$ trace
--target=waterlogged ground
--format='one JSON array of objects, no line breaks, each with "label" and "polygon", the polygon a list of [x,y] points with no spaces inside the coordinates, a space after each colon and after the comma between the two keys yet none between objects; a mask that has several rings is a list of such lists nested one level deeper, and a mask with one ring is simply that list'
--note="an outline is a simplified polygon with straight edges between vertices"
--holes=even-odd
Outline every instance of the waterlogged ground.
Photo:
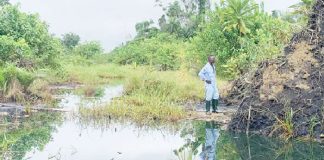
[{"label": "waterlogged ground", "polygon": [[66,160],[87,160],[91,159],[102,160],[192,160],[196,159],[223,160],[246,160],[250,159],[261,160],[273,160],[277,159],[298,160],[320,160],[324,159],[324,146],[317,143],[308,143],[296,141],[289,142],[257,136],[235,135],[229,133],[221,130],[217,124],[213,122],[195,121],[184,121],[174,124],[160,124],[138,125],[126,121],[83,119],[78,116],[77,111],[78,107],[92,107],[109,102],[113,97],[120,96],[122,91],[122,86],[106,87],[102,98],[95,99],[91,98],[86,98],[72,94],[67,94],[61,95],[59,106],[70,111],[65,113],[57,112],[33,112],[30,116],[26,116],[22,108],[9,109],[4,107],[0,107],[1,111],[0,142],[0,159],[7,159],[22,160],[20,159],[43,160],[50,159],[55,160],[59,159]]}]

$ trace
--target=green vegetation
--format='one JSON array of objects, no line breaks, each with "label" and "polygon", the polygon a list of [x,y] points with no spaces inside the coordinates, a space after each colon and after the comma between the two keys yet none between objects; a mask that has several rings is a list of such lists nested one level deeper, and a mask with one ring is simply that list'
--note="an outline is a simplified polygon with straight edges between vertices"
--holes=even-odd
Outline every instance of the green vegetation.
[{"label": "green vegetation", "polygon": [[301,2],[297,4],[291,6],[290,8],[294,9],[294,10],[291,14],[295,16],[301,23],[305,23],[306,25],[308,17],[308,16],[311,12],[313,6],[315,2],[314,0],[301,0]]},{"label": "green vegetation", "polygon": [[291,23],[278,15],[275,17],[267,13],[263,10],[262,5],[256,3],[252,0],[231,0],[221,1],[214,10],[203,1],[187,1],[177,1],[164,8],[166,8],[165,14],[160,18],[159,23],[160,28],[153,27],[153,21],[143,22],[136,24],[137,36],[134,40],[130,41],[114,50],[109,58],[113,63],[126,64],[149,65],[154,66],[159,70],[172,70],[181,68],[183,66],[188,69],[192,69],[196,71],[205,63],[207,55],[212,54],[216,55],[218,59],[218,74],[227,79],[231,79],[235,78],[257,64],[262,60],[280,55],[281,51],[290,38],[293,32],[293,28],[301,28],[298,22]]},{"label": "green vegetation", "polygon": [[62,81],[63,82],[67,82],[83,84],[88,85],[99,85],[117,83],[113,81],[120,81],[120,79],[125,78],[125,76],[130,72],[126,72],[128,67],[122,67],[117,65],[111,64],[98,64],[80,65],[70,64],[64,66],[64,69],[66,76],[63,77],[63,79],[57,79]]},{"label": "green vegetation", "polygon": [[0,1],[0,57],[0,96],[3,101],[15,101],[24,102],[27,97],[30,101],[30,95],[36,96],[36,99],[41,98],[48,97],[47,93],[41,93],[42,91],[46,91],[45,86],[42,86],[33,82],[34,80],[41,81],[43,85],[63,81],[67,75],[65,66],[69,66],[69,64],[82,63],[92,63],[92,61],[87,59],[94,59],[103,54],[103,49],[98,42],[91,42],[79,43],[80,39],[78,35],[71,33],[65,34],[61,40],[49,33],[47,24],[40,20],[39,16],[35,14],[28,14],[20,11],[18,6],[11,5],[8,1]]},{"label": "green vegetation", "polygon": [[243,134],[241,135],[235,135],[236,138],[231,137],[232,141],[235,145],[237,149],[238,153],[242,159],[269,159],[273,160],[278,159],[283,159],[287,160],[294,159],[319,159],[324,156],[322,151],[324,149],[319,144],[312,142],[295,141],[291,140],[287,141],[283,141],[280,139],[272,139],[255,135],[249,136]]},{"label": "green vegetation", "polygon": [[68,34],[64,34],[61,41],[62,41],[62,43],[66,49],[72,50],[73,48],[79,44],[80,40],[80,36],[76,34],[72,33],[66,33]]},{"label": "green vegetation", "polygon": [[[258,63],[266,59],[272,58],[281,55],[284,45],[288,43],[294,31],[301,29],[304,24],[301,19],[288,20],[287,16],[270,14],[264,11],[263,4],[258,4],[252,0],[228,0],[222,1],[216,5],[215,9],[204,0],[196,1],[184,0],[186,1],[176,1],[166,6],[162,3],[158,1],[164,9],[165,13],[159,20],[159,27],[155,27],[152,20],[141,22],[136,25],[137,36],[132,40],[116,48],[109,54],[108,59],[110,62],[123,65],[142,66],[148,66],[158,71],[164,71],[157,73],[166,77],[179,77],[176,75],[172,75],[171,71],[176,72],[187,72],[191,77],[193,83],[191,86],[201,85],[194,76],[199,70],[206,62],[206,59],[209,54],[214,54],[217,58],[218,75],[223,79],[233,79],[256,67]],[[155,78],[149,81],[146,78],[152,75],[137,69],[141,73],[135,72],[139,78],[133,78],[131,74],[127,74],[126,81],[126,94],[123,98],[116,100],[108,107],[97,109],[93,114],[108,116],[115,115],[129,117],[136,120],[147,118],[144,116],[149,115],[149,119],[174,119],[172,115],[168,112],[170,106],[176,114],[179,105],[178,101],[188,100],[188,98],[181,99],[181,94],[175,94],[177,98],[173,97],[172,91],[164,89],[171,86],[182,93],[183,89],[176,89],[185,81],[178,81],[174,80],[172,86],[163,79],[159,79]],[[161,107],[164,108],[156,111],[165,110],[167,114],[151,111]],[[131,86],[136,89],[130,93],[127,92],[127,86]],[[195,91],[200,88],[191,87],[187,92]],[[152,87],[157,94],[151,91]],[[135,112],[132,110],[138,110],[141,112]],[[180,114],[176,117],[182,117]],[[220,88],[224,88],[223,84]],[[190,93],[187,97],[191,97]],[[139,84],[138,87],[133,87]],[[155,97],[162,97],[158,99]]]},{"label": "green vegetation", "polygon": [[32,15],[21,12],[17,6],[7,5],[0,8],[0,35],[1,57],[9,57],[6,59],[1,59],[2,63],[6,63],[10,62],[15,64],[20,67],[42,67],[47,66],[54,67],[58,65],[56,57],[60,54],[62,50],[59,39],[52,36],[48,31],[48,27],[44,22],[39,19],[38,15]]},{"label": "green vegetation", "polygon": [[44,113],[39,113],[32,115],[33,116],[20,124],[14,122],[10,123],[8,122],[7,126],[1,125],[0,130],[0,159],[5,159],[20,160],[24,158],[25,154],[33,149],[37,148],[42,150],[45,146],[51,139],[51,135],[56,128],[55,124],[56,125],[61,124],[62,120],[61,114],[55,113],[50,114]]},{"label": "green vegetation", "polygon": [[59,39],[52,36],[48,31],[47,25],[39,19],[38,15],[32,15],[21,12],[17,6],[13,6],[8,3],[3,3],[1,0],[2,7],[0,7],[0,58],[1,56],[0,65],[0,91],[1,99],[11,101],[24,101],[27,91],[27,89],[36,76],[33,71],[42,68],[50,68],[54,69],[59,67],[60,65],[57,60],[62,51]]},{"label": "green vegetation", "polygon": [[123,65],[127,64],[131,64],[148,65],[155,66],[157,70],[174,70],[180,68],[181,60],[181,56],[178,55],[184,54],[183,48],[185,47],[182,41],[176,39],[176,36],[167,33],[163,33],[156,35],[156,37],[142,39],[137,39],[128,43],[124,46],[117,48],[111,52],[112,56],[109,57],[113,63],[123,64]]},{"label": "green vegetation", "polygon": [[4,68],[0,68],[0,89],[2,89],[2,98],[4,98],[4,100],[23,101],[24,99],[24,94],[27,90],[27,89],[30,85],[34,79],[33,75],[24,69],[20,68],[16,68],[15,66],[9,65]]},{"label": "green vegetation", "polygon": [[83,44],[81,44],[79,45],[74,48],[73,52],[76,52],[74,53],[82,56],[88,59],[94,57],[95,55],[99,55],[103,53],[103,50],[99,42],[87,42]]},{"label": "green vegetation", "polygon": [[[109,53],[105,53],[100,43],[95,41],[81,41],[80,36],[74,33],[68,33],[59,38],[49,33],[47,24],[41,20],[37,14],[28,14],[20,11],[19,6],[11,5],[8,0],[0,0],[0,102],[17,102],[26,103],[28,115],[33,112],[30,106],[41,101],[48,103],[52,102],[52,94],[49,85],[56,84],[79,84],[84,87],[75,91],[88,97],[99,97],[104,94],[103,85],[123,84],[124,88],[123,96],[114,99],[108,104],[91,108],[79,107],[80,119],[86,121],[90,124],[93,120],[100,124],[105,123],[112,118],[117,119],[130,120],[139,124],[145,124],[171,122],[179,121],[189,116],[187,111],[191,104],[195,104],[204,99],[204,93],[203,82],[198,79],[197,72],[206,62],[207,55],[214,54],[217,58],[218,85],[222,98],[226,93],[226,88],[229,82],[257,66],[261,61],[279,56],[294,32],[299,31],[305,24],[314,0],[304,0],[300,3],[292,6],[293,12],[284,12],[274,11],[270,14],[264,11],[263,4],[259,4],[252,0],[220,0],[215,6],[206,0],[178,0],[166,5],[160,0],[156,0],[157,4],[161,6],[165,12],[156,24],[152,19],[135,24],[137,34],[135,38],[116,48]],[[265,159],[271,157],[275,159],[314,159],[318,156],[322,156],[322,147],[312,143],[308,144],[297,142],[270,141],[264,138],[256,137],[254,142],[248,135],[223,135],[225,131],[220,131],[221,135],[216,149],[217,159]],[[43,149],[46,143],[50,141],[52,132],[57,128],[52,124],[62,123],[61,114],[35,113],[24,122],[17,124],[13,122],[8,123],[6,118],[0,126],[0,159],[22,159],[27,152],[34,148]],[[206,129],[216,129],[217,127],[209,122],[192,122],[182,130],[181,137],[190,137],[185,145],[174,151],[178,159],[193,159],[198,156],[199,149],[205,142]],[[293,121],[299,111],[293,111],[290,107],[279,116],[275,118],[276,124],[273,129],[273,133],[281,129],[287,139],[293,137],[295,125]],[[313,137],[316,126],[320,123],[318,118],[314,115],[307,127]],[[324,105],[320,111],[324,117]],[[5,111],[1,114],[10,114]]]},{"label": "green vegetation", "polygon": [[[227,82],[221,81],[223,79],[232,79],[237,77],[258,64],[262,60],[280,55],[281,51],[292,35],[292,28],[299,28],[304,24],[301,19],[287,20],[288,18],[280,14],[270,14],[264,11],[262,4],[258,4],[252,0],[227,0],[221,1],[215,5],[206,0],[185,0],[175,1],[166,5],[161,1],[157,1],[158,5],[164,8],[165,13],[161,16],[157,24],[151,20],[140,22],[134,26],[138,34],[134,39],[116,48],[110,54],[105,54],[99,42],[91,41],[80,43],[80,36],[74,33],[63,34],[61,40],[49,33],[47,24],[40,20],[38,15],[24,13],[19,10],[19,6],[12,5],[7,1],[1,1],[0,14],[0,84],[1,98],[10,101],[23,101],[28,96],[34,96],[41,99],[50,99],[50,94],[47,88],[48,85],[58,83],[72,83],[85,85],[82,93],[88,96],[100,96],[102,92],[101,85],[108,84],[125,83],[125,95],[118,99],[113,100],[112,104],[108,106],[97,108],[90,112],[85,111],[86,115],[106,116],[129,117],[134,120],[177,120],[186,116],[183,105],[189,102],[199,101],[203,99],[203,85],[198,79],[196,74],[206,61],[207,55],[212,54],[217,56],[217,66],[222,94]],[[302,6],[306,5],[310,8],[308,1],[304,1]],[[306,13],[297,12],[300,15]]]},{"label": "green vegetation", "polygon": [[191,102],[197,101],[203,98],[203,91],[201,87],[202,83],[191,75],[183,71],[173,71],[161,72],[145,67],[139,67],[135,69],[129,66],[119,67],[118,73],[122,73],[128,76],[121,81],[124,81],[124,96],[113,100],[108,106],[98,107],[90,109],[86,108],[81,108],[80,111],[81,115],[88,117],[103,118],[107,117],[124,118],[128,118],[137,122],[146,123],[154,120],[169,121],[175,121],[183,118],[186,116],[185,111],[182,105]]},{"label": "green vegetation", "polygon": [[[287,141],[283,141],[279,139],[269,138],[256,135],[236,134],[229,133],[225,131],[220,130],[216,125],[214,128],[220,134],[217,142],[215,151],[216,159],[236,160],[255,159],[267,159],[274,160],[281,159],[285,160],[296,159],[300,160],[305,159],[318,159],[323,156],[323,147],[316,143],[310,142],[295,141],[291,140]],[[195,159],[200,156],[201,150],[207,138],[206,133],[206,129],[210,129],[210,122],[198,121],[189,122],[185,124],[181,131],[181,137],[185,138],[186,142],[185,144],[173,152],[177,155],[179,160],[188,160]]]},{"label": "green vegetation", "polygon": [[274,126],[274,128],[271,134],[271,135],[278,130],[280,130],[280,129],[284,131],[284,133],[281,138],[286,138],[286,140],[288,140],[293,137],[294,133],[294,125],[293,120],[294,116],[294,112],[292,108],[288,108],[290,109],[285,109],[287,110],[282,121],[279,117],[275,117],[278,124]]},{"label": "green vegetation", "polygon": [[[234,23],[232,19],[227,19],[230,14],[235,11],[230,10],[231,6],[224,5],[224,6],[220,8],[218,12],[211,14],[211,22],[204,25],[204,29],[191,41],[193,45],[192,53],[188,52],[187,56],[192,63],[200,66],[204,63],[205,58],[208,54],[213,53],[218,57],[218,69],[223,77],[230,78],[234,78],[245,72],[252,66],[265,59],[280,55],[281,51],[290,38],[292,31],[292,24],[291,24],[280,19],[274,18],[267,14],[254,9],[254,13],[251,15],[232,15],[237,17],[246,16],[246,23],[242,20],[232,17],[233,19],[237,19],[238,22]],[[195,59],[197,63],[193,63]]]}]

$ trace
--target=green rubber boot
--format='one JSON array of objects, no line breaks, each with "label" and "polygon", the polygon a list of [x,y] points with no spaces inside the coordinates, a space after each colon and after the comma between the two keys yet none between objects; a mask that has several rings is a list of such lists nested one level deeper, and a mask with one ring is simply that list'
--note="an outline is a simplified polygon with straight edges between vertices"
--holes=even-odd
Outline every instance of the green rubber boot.
[{"label": "green rubber boot", "polygon": [[218,99],[213,99],[212,101],[212,105],[213,113],[217,113],[218,107],[218,103],[219,103]]},{"label": "green rubber boot", "polygon": [[208,113],[210,111],[211,101],[206,101],[206,113]]}]

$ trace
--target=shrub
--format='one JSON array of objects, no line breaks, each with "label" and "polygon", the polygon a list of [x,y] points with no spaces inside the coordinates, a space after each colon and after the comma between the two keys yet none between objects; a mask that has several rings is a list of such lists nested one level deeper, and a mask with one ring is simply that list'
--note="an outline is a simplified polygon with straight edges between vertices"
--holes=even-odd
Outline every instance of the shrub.
[{"label": "shrub", "polygon": [[31,54],[31,50],[30,48],[24,39],[18,39],[16,42],[13,37],[3,36],[0,35],[0,59],[1,63],[12,62],[10,63],[15,63],[21,61],[23,60],[21,59],[30,59]]},{"label": "shrub", "polygon": [[94,57],[95,55],[99,55],[103,53],[103,49],[100,44],[99,42],[91,41],[92,42],[87,42],[79,45],[77,46],[76,47],[73,52],[84,57],[89,58],[87,59]]},{"label": "shrub", "polygon": [[174,70],[179,68],[181,59],[180,58],[181,54],[181,50],[185,47],[183,41],[177,40],[175,36],[164,33],[163,34],[159,34],[155,37],[144,39],[138,39],[129,42],[125,45],[119,47],[112,51],[109,58],[112,62],[120,64],[130,64],[149,65],[153,66],[159,70]]},{"label": "shrub", "polygon": [[290,38],[292,33],[292,24],[291,24],[280,19],[275,18],[262,12],[257,12],[249,21],[249,32],[245,34],[240,34],[235,30],[226,30],[221,17],[222,7],[209,16],[209,21],[202,26],[202,30],[190,41],[191,45],[186,55],[186,58],[189,62],[189,67],[200,68],[205,62],[209,54],[213,54],[217,56],[218,68],[219,73],[227,78],[234,78],[250,69],[255,64],[265,59],[272,58],[281,54],[281,51]]},{"label": "shrub", "polygon": [[[53,37],[48,30],[48,26],[44,22],[40,20],[39,16],[35,14],[28,14],[21,12],[17,6],[7,5],[0,8],[0,46],[1,60],[6,62],[19,61],[21,57],[28,55],[32,55],[34,60],[41,66],[57,65],[55,60],[62,51],[62,46],[59,40]],[[1,58],[6,57],[3,59]]]},{"label": "shrub", "polygon": [[30,85],[33,82],[34,78],[33,74],[29,72],[24,69],[18,68],[12,65],[10,65],[0,70],[0,88],[2,92],[6,97],[6,98],[10,98],[13,100],[21,100],[23,99],[23,95],[25,91]]}]

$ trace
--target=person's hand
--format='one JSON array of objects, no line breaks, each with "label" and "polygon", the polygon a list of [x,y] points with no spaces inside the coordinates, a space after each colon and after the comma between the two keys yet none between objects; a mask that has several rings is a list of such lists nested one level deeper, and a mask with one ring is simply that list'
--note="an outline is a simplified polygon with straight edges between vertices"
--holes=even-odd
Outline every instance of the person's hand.
[{"label": "person's hand", "polygon": [[208,84],[211,84],[211,81],[209,80],[204,81]]}]

